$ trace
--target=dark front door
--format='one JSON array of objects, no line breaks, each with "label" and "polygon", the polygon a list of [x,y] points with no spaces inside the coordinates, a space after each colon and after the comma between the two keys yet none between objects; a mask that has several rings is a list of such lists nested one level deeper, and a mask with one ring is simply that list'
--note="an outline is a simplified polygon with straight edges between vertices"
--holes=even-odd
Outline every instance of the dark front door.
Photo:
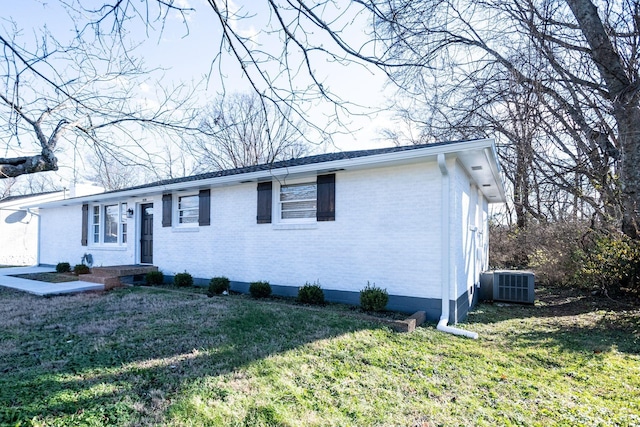
[{"label": "dark front door", "polygon": [[153,204],[143,204],[141,207],[141,243],[140,262],[151,264],[153,263]]}]

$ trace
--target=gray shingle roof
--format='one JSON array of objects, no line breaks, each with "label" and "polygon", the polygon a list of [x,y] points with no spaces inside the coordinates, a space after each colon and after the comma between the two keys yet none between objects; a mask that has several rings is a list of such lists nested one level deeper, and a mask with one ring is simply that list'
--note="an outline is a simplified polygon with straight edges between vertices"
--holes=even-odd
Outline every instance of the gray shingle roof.
[{"label": "gray shingle roof", "polygon": [[205,173],[184,177],[163,180],[155,182],[127,188],[119,190],[110,191],[102,194],[120,192],[126,190],[134,190],[202,180],[226,176],[238,175],[255,172],[272,170],[276,169],[335,161],[403,151],[415,150],[421,148],[453,144],[464,141],[449,141],[435,143],[364,150],[339,152],[316,155],[251,166]]}]

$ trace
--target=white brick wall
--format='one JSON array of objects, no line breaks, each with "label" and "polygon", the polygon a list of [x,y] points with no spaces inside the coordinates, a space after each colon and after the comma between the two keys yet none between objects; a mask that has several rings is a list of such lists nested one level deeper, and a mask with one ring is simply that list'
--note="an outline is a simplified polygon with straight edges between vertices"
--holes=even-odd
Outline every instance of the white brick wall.
[{"label": "white brick wall", "polygon": [[[154,262],[166,275],[187,271],[195,277],[206,278],[223,275],[233,280],[246,282],[266,280],[273,284],[299,287],[306,282],[319,281],[324,289],[359,291],[368,281],[386,289],[390,294],[439,299],[441,292],[441,252],[440,241],[441,174],[435,161],[424,163],[355,171],[340,171],[336,173],[336,221],[313,222],[313,229],[282,229],[275,223],[277,210],[273,210],[274,224],[256,224],[257,191],[255,182],[211,188],[211,226],[183,229],[175,225],[162,228],[162,194],[146,197],[145,203],[154,202]],[[81,246],[81,205],[42,209],[41,263],[52,264],[63,261],[78,263],[84,253],[92,253],[95,265],[134,264],[140,260],[138,247],[141,197],[121,201],[136,209],[136,217],[128,220],[128,244],[117,247],[102,245]],[[459,285],[452,300],[465,292],[474,281],[467,252],[471,234],[468,230],[469,216],[461,214],[467,207],[471,208],[469,215],[474,215],[478,200],[477,191],[470,188],[468,178],[455,162],[450,162],[452,209],[451,245],[448,249],[456,261],[452,274]],[[481,208],[486,218],[486,201],[481,200]],[[274,181],[274,200],[277,200],[277,186]],[[174,197],[190,192],[174,192]]]}]

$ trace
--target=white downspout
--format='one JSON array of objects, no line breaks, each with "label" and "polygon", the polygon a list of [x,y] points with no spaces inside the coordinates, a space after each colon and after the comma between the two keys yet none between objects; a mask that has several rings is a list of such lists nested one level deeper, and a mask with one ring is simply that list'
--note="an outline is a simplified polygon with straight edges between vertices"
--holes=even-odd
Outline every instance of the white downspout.
[{"label": "white downspout", "polygon": [[449,172],[446,163],[446,159],[444,154],[437,154],[437,161],[442,175],[441,186],[441,270],[442,277],[441,294],[442,309],[441,312],[441,317],[437,325],[437,329],[444,332],[467,337],[474,339],[478,339],[478,334],[476,333],[449,326],[448,325],[449,316],[450,286],[450,220],[449,216],[450,212],[450,181]]}]

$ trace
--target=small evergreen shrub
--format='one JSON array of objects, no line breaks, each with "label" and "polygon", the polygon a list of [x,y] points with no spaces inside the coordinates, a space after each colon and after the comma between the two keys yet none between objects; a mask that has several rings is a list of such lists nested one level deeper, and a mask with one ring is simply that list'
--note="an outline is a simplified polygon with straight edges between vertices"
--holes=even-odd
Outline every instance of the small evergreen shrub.
[{"label": "small evergreen shrub", "polygon": [[382,289],[373,285],[373,286],[367,281],[367,286],[360,291],[360,302],[361,308],[365,311],[383,311],[387,305],[389,297],[386,289]]},{"label": "small evergreen shrub", "polygon": [[226,277],[223,276],[219,277],[215,277],[211,279],[208,290],[207,295],[210,297],[221,294],[226,291],[228,292],[230,287],[230,280]]},{"label": "small evergreen shrub", "polygon": [[67,262],[61,262],[56,265],[56,272],[61,273],[71,272],[71,267],[69,263]]},{"label": "small evergreen shrub", "polygon": [[74,273],[78,275],[84,274],[88,274],[90,273],[90,269],[87,265],[83,264],[78,264],[74,266]]},{"label": "small evergreen shrub", "polygon": [[146,285],[152,286],[153,285],[162,285],[164,282],[164,274],[160,271],[150,271],[152,272],[148,272],[145,276],[145,281]]},{"label": "small evergreen shrub", "polygon": [[325,302],[324,294],[320,285],[316,283],[312,284],[306,283],[305,285],[299,288],[298,292],[297,301],[306,304],[323,305]]},{"label": "small evergreen shrub", "polygon": [[179,287],[188,287],[193,285],[193,277],[189,273],[185,271],[184,273],[177,273],[174,277],[174,284]]},{"label": "small evergreen shrub", "polygon": [[266,298],[270,296],[272,292],[271,286],[270,286],[269,282],[263,281],[256,282],[251,282],[249,289],[250,295],[255,298]]}]

